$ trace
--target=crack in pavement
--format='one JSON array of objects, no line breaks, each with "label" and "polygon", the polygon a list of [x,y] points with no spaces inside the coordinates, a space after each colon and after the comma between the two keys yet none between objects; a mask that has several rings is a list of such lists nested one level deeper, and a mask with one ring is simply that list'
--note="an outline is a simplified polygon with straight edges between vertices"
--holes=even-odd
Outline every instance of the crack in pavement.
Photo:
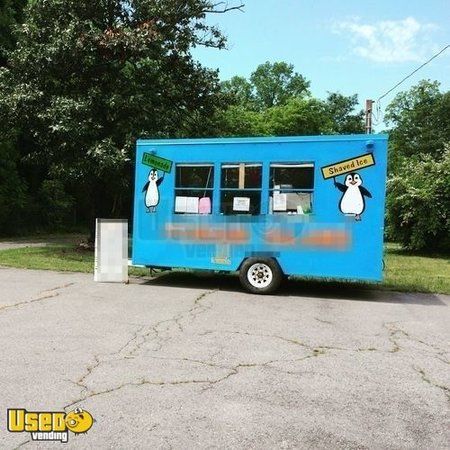
[{"label": "crack in pavement", "polygon": [[315,317],[314,318],[315,320],[322,323],[332,325],[334,325],[334,323],[330,321],[322,319]]},{"label": "crack in pavement", "polygon": [[[81,388],[80,394],[82,397],[63,408],[65,408],[79,402],[98,394],[89,390],[85,382],[88,377],[102,364],[110,360],[121,353],[132,344],[135,346],[125,354],[122,359],[126,359],[133,358],[136,353],[148,342],[155,341],[157,345],[155,351],[159,351],[162,347],[164,340],[161,333],[168,332],[171,328],[175,324],[179,332],[185,332],[181,322],[186,318],[190,318],[191,323],[197,316],[211,309],[211,305],[202,304],[202,301],[209,295],[218,290],[205,291],[196,297],[192,306],[186,311],[177,314],[171,318],[159,321],[154,325],[146,333],[141,334],[146,326],[141,324],[133,333],[126,343],[121,346],[118,350],[108,353],[101,358],[102,355],[94,355],[95,362],[87,367],[83,375],[75,381],[67,380]],[[153,384],[148,381],[143,384]],[[165,328],[160,330],[164,324]]]},{"label": "crack in pavement", "polygon": [[205,312],[210,309],[211,309],[212,305],[202,304],[201,301],[206,297],[218,291],[218,289],[214,289],[216,290],[207,291],[201,294],[195,299],[193,307],[188,311],[188,313],[191,319],[190,322],[191,323],[201,314]]},{"label": "crack in pavement", "polygon": [[78,379],[76,381],[68,380],[70,381],[74,384],[81,388],[80,394],[82,394],[86,392],[88,392],[88,388],[86,384],[84,382],[92,373],[95,370],[99,367],[102,362],[100,359],[99,355],[94,355],[95,362],[91,365],[86,368],[86,372]]},{"label": "crack in pavement", "polygon": [[[193,360],[186,358],[159,358],[162,359],[168,359],[188,361],[225,369],[229,371],[224,375],[215,379],[208,379],[196,378],[184,380],[150,380],[143,378],[139,381],[134,381],[126,382],[114,387],[99,391],[90,392],[82,398],[75,400],[64,406],[64,410],[88,399],[118,391],[126,387],[133,386],[139,387],[144,385],[159,386],[171,386],[195,384],[207,384],[206,388],[202,389],[203,392],[226,380],[235,375],[239,374],[241,369],[248,368],[253,368],[266,367],[280,371],[278,368],[274,368],[268,365],[278,362],[283,362],[286,360],[270,360],[263,363],[240,363],[230,367],[217,365],[206,361],[198,360]],[[301,358],[297,360],[303,360],[313,356],[309,355],[308,357]]]},{"label": "crack in pavement", "polygon": [[138,382],[127,382],[111,388],[101,391],[92,391],[83,397],[79,399],[75,400],[68,404],[64,406],[64,410],[90,398],[110,393],[115,392],[129,386],[156,385],[154,386],[171,385],[191,384],[196,383],[208,383],[208,380],[187,380],[165,381],[153,381],[142,379]]},{"label": "crack in pavement", "polygon": [[[132,350],[127,353],[126,358],[132,358],[147,342],[155,341],[156,347],[154,351],[160,351],[165,340],[162,336],[163,333],[168,332],[173,324],[175,324],[179,332],[184,332],[184,330],[182,322],[188,318],[192,319],[188,322],[192,323],[195,320],[197,316],[209,310],[213,306],[200,303],[206,298],[206,297],[218,291],[216,290],[210,290],[202,293],[195,298],[194,303],[188,311],[178,313],[178,314],[171,318],[160,321],[151,327],[149,331],[141,335],[141,340]],[[153,334],[153,340],[148,338]],[[164,325],[165,325],[165,329],[159,329]]]},{"label": "crack in pavement", "polygon": [[315,346],[296,339],[288,338],[283,336],[259,333],[253,333],[241,331],[217,330],[210,330],[197,334],[200,336],[211,334],[236,334],[276,339],[292,344],[300,346],[306,349],[316,352],[320,352],[328,350],[346,351],[353,352],[370,352],[395,353],[401,350],[401,346],[398,342],[400,335],[412,341],[414,341],[431,348],[436,351],[438,356],[437,358],[444,363],[449,364],[449,361],[441,358],[447,353],[435,345],[430,344],[422,340],[413,337],[408,333],[399,327],[396,322],[386,322],[382,325],[388,332],[388,341],[392,344],[392,348],[388,350],[385,350],[374,347],[367,347],[349,348],[336,346],[322,345]]},{"label": "crack in pavement", "polygon": [[29,300],[15,303],[16,304],[6,305],[0,307],[0,312],[21,306],[30,304],[59,296],[61,294],[58,291],[76,284],[73,282],[62,285],[53,288],[42,291],[38,294],[38,296]]},{"label": "crack in pavement", "polygon": [[392,345],[393,346],[390,352],[393,353],[400,351],[402,349],[398,341],[402,337],[413,342],[419,343],[436,351],[438,356],[438,359],[445,363],[449,364],[449,361],[439,357],[443,357],[447,352],[443,350],[437,346],[426,342],[422,340],[412,336],[407,332],[403,329],[398,326],[398,322],[386,322],[382,325],[388,332],[388,338]]},{"label": "crack in pavement", "polygon": [[[289,375],[299,375],[305,371],[292,371],[284,370],[278,367],[271,366],[271,364],[289,362],[300,362],[318,356],[323,353],[317,353],[313,351],[313,353],[300,358],[288,359],[273,359],[260,363],[249,363],[243,362],[230,366],[213,363],[214,362],[187,358],[176,358],[153,356],[149,357],[152,359],[169,360],[189,362],[221,369],[228,371],[224,375],[213,379],[207,378],[199,378],[172,380],[151,380],[143,378],[138,381],[133,381],[125,382],[113,387],[99,391],[94,391],[88,392],[86,388],[86,394],[62,407],[65,410],[72,407],[88,399],[116,392],[127,387],[158,386],[204,385],[200,392],[203,393],[214,388],[217,385],[239,374],[243,369],[265,368]],[[96,357],[96,363],[88,368],[86,372],[76,384],[80,383],[90,375],[102,362]],[[32,442],[28,440],[19,445],[17,448],[30,442]],[[87,386],[83,385],[83,389]]]},{"label": "crack in pavement", "polygon": [[224,349],[224,346],[221,346],[219,349],[212,353],[209,357],[209,361],[211,361],[211,362],[218,356],[223,353]]},{"label": "crack in pavement", "polygon": [[118,354],[122,352],[125,348],[127,348],[130,344],[138,339],[139,335],[145,327],[145,325],[140,325],[133,334],[131,338],[115,352],[114,353],[114,354]]},{"label": "crack in pavement", "polygon": [[[243,331],[218,331],[214,330],[197,333],[189,326],[200,316],[213,308],[214,300],[206,301],[207,297],[217,291],[213,290],[203,292],[195,297],[191,298],[182,305],[184,310],[167,319],[161,320],[152,325],[138,323],[128,324],[127,332],[115,350],[90,356],[87,367],[83,363],[81,375],[76,381],[68,380],[78,386],[73,395],[79,397],[62,408],[67,409],[88,399],[111,394],[127,387],[156,386],[167,386],[171,392],[170,386],[199,386],[187,389],[202,393],[216,388],[220,390],[225,385],[217,386],[240,374],[249,376],[261,374],[268,375],[265,369],[297,377],[308,371],[314,373],[318,368],[312,361],[302,364],[306,360],[324,355],[329,355],[338,359],[340,354],[332,351],[396,353],[401,350],[402,339],[410,339],[427,346],[437,352],[441,351],[438,347],[412,337],[394,322],[385,322],[378,336],[383,336],[383,349],[371,347],[365,348],[351,348],[323,345],[319,346],[297,339],[276,334],[269,334],[271,330],[263,330],[268,334]],[[102,365],[117,361],[120,369],[127,368],[126,359],[135,357],[159,360],[169,360],[190,363],[195,366],[185,365],[193,374],[179,372],[177,375],[164,369],[167,365],[162,364],[162,375],[150,376],[146,374],[141,378],[133,373],[129,374],[128,380],[123,378],[109,383],[99,382],[95,385],[97,377],[93,376],[90,389],[88,379]],[[230,362],[218,356],[228,347],[217,348],[215,343],[231,341],[226,336],[220,337],[220,333],[241,335],[262,338],[275,339],[283,343],[278,345],[282,350],[273,356],[277,358],[261,362],[252,362],[250,358],[237,359],[235,354]],[[160,355],[166,352],[157,353],[169,339],[186,336],[178,333],[191,333],[195,336],[204,336],[218,332],[219,338],[210,340],[214,343],[200,355],[204,360],[184,357],[172,358]],[[8,306],[10,308],[24,304],[42,300],[60,295],[57,291],[75,283],[69,283],[43,292],[31,300]],[[450,388],[433,381],[423,369],[413,367],[423,381],[440,390],[449,398]],[[251,339],[242,339],[245,346],[251,344]],[[295,350],[288,345],[301,347],[305,351]],[[284,366],[292,370],[285,370],[282,365],[289,362],[294,364]],[[31,443],[29,439],[15,448]],[[201,344],[208,340],[197,339]],[[388,333],[388,339],[391,345],[386,340],[386,329]],[[278,346],[272,341],[272,348]],[[279,334],[288,334],[281,330]],[[287,359],[279,359],[283,355]],[[326,322],[316,318],[320,322]]]},{"label": "crack in pavement", "polygon": [[210,360],[202,360],[189,358],[183,357],[185,358],[166,357],[152,356],[148,358],[153,359],[173,361],[188,362],[220,369],[231,370],[232,374],[233,374],[236,368],[249,367],[266,367],[273,370],[284,373],[291,374],[297,374],[301,372],[288,371],[269,365],[275,363],[298,362],[303,361],[307,359],[317,357],[326,353],[324,352],[314,352],[309,355],[299,358],[278,359],[274,359],[261,363],[240,363],[236,365],[230,365],[215,363]]},{"label": "crack in pavement", "polygon": [[[147,385],[154,386],[203,385],[201,392],[209,390],[218,384],[238,374],[244,369],[255,368],[265,368],[289,375],[299,375],[305,371],[286,370],[272,365],[277,363],[300,362],[323,355],[327,355],[330,350],[354,352],[368,352],[397,353],[401,348],[398,342],[401,336],[414,340],[410,335],[400,328],[393,322],[387,322],[382,325],[388,332],[388,340],[392,344],[392,348],[385,350],[373,347],[361,348],[351,348],[323,345],[315,346],[296,339],[274,334],[252,333],[244,331],[210,330],[196,334],[201,337],[210,334],[233,334],[274,339],[306,349],[310,353],[299,358],[272,359],[264,362],[242,362],[232,365],[215,363],[211,360],[223,351],[223,348],[218,350],[210,356],[209,360],[197,359],[192,359],[184,357],[174,358],[154,355],[147,358],[158,360],[168,360],[192,363],[225,371],[223,375],[212,378],[205,374],[187,379],[174,379],[164,380],[143,378],[139,380],[126,381],[102,390],[89,390],[86,381],[96,369],[116,356],[120,356],[119,361],[134,357],[145,344],[152,342],[156,345],[152,350],[157,353],[171,336],[163,336],[174,331],[183,333],[187,323],[191,323],[200,315],[212,308],[211,304],[203,302],[205,298],[216,290],[203,292],[197,296],[189,309],[181,312],[168,319],[157,322],[144,332],[147,326],[140,324],[125,343],[117,350],[102,356],[94,355],[94,362],[88,366],[82,376],[74,382],[81,389],[79,398],[73,400],[64,407],[65,409],[91,398],[115,392],[127,387],[133,386],[138,387]],[[442,390],[448,395],[450,390],[446,387],[432,382],[425,374],[422,369],[416,369],[421,375],[423,380]],[[423,341],[416,340],[422,344],[429,345]],[[436,346],[428,345],[436,351]]]},{"label": "crack in pavement", "polygon": [[267,368],[274,371],[291,375],[297,375],[304,372],[288,371],[270,365],[275,363],[294,362],[299,362],[319,356],[322,353],[315,353],[303,357],[292,359],[273,359],[260,363],[240,363],[230,366],[212,363],[211,361],[205,361],[196,359],[184,358],[173,358],[152,356],[151,359],[156,359],[180,361],[190,362],[211,367],[227,370],[226,374],[215,379],[203,378],[196,378],[184,380],[150,380],[143,378],[139,381],[131,381],[122,383],[117,386],[100,391],[92,391],[83,397],[72,402],[64,406],[64,409],[71,407],[87,399],[107,394],[118,391],[126,387],[133,386],[138,387],[146,385],[157,386],[171,386],[195,384],[206,385],[201,391],[202,393],[212,388],[218,384],[234,376],[239,374],[242,369],[255,368]]},{"label": "crack in pavement", "polygon": [[354,349],[342,347],[335,346],[321,345],[316,346],[304,343],[304,342],[299,340],[285,337],[280,335],[260,334],[240,331],[218,330],[210,330],[197,334],[200,336],[211,334],[235,334],[276,339],[295,345],[302,347],[315,353],[323,354],[328,350],[333,350],[355,352],[370,352],[374,351],[385,352],[385,351],[372,347],[364,348],[362,347]]},{"label": "crack in pavement", "polygon": [[430,379],[429,377],[422,368],[416,366],[412,366],[412,367],[421,377],[422,381],[423,381],[428,384],[441,390],[446,396],[449,401],[450,401],[450,387],[440,384]]},{"label": "crack in pavement", "polygon": [[208,330],[198,334],[198,336],[203,336],[211,334],[234,334],[251,336],[258,337],[263,337],[277,339],[296,345],[312,350],[311,346],[295,339],[287,338],[282,336],[276,335],[263,334],[257,333],[259,334],[242,331],[218,330]]},{"label": "crack in pavement", "polygon": [[15,447],[14,446],[14,450],[16,450],[25,445],[31,442],[31,439],[27,439],[27,440],[19,444]]}]

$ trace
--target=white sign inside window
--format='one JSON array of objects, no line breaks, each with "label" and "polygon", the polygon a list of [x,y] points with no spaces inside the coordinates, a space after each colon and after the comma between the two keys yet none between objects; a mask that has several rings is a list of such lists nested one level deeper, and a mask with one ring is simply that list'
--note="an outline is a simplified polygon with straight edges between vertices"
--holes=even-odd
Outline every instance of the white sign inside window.
[{"label": "white sign inside window", "polygon": [[287,194],[283,193],[274,192],[273,197],[273,210],[276,211],[286,211],[287,209]]},{"label": "white sign inside window", "polygon": [[189,213],[198,214],[199,210],[198,211],[199,202],[199,198],[197,197],[187,197],[186,213]]},{"label": "white sign inside window", "polygon": [[177,196],[175,199],[175,213],[188,213],[199,214],[199,197],[193,197]]},{"label": "white sign inside window", "polygon": [[233,210],[235,211],[239,211],[248,212],[250,209],[250,198],[246,197],[234,197],[233,202]]},{"label": "white sign inside window", "polygon": [[181,196],[176,196],[175,203],[175,212],[180,213],[186,213],[187,207],[187,197]]}]

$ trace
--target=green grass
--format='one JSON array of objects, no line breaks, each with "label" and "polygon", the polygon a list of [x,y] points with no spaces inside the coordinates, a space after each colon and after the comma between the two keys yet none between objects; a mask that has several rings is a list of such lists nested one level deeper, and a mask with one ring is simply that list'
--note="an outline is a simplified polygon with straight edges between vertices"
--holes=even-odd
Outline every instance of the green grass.
[{"label": "green grass", "polygon": [[[0,265],[19,268],[49,270],[90,273],[93,273],[94,267],[94,254],[91,250],[80,249],[72,245],[50,245],[43,247],[29,247],[4,250],[0,251]],[[131,276],[142,276],[149,275],[149,269],[132,267],[129,272]]]},{"label": "green grass", "polygon": [[[371,284],[355,283],[355,286],[379,289],[386,289],[404,291],[442,293],[450,294],[450,260],[448,255],[427,255],[415,254],[401,249],[398,245],[387,243],[385,257],[385,281],[380,284]],[[93,273],[94,261],[94,256],[92,251],[79,248],[74,245],[65,242],[57,244],[50,243],[47,247],[32,247],[4,250],[0,251],[0,265],[21,268]],[[149,269],[130,268],[130,276],[142,276],[149,275]]]},{"label": "green grass", "polygon": [[85,241],[88,235],[88,231],[86,230],[76,232],[61,232],[55,233],[41,232],[43,233],[36,232],[36,233],[18,236],[11,235],[11,236],[0,236],[0,242],[14,242],[23,243],[21,242],[29,243],[48,243],[57,245],[60,244],[73,244]]},{"label": "green grass", "polygon": [[406,291],[411,291],[441,293],[450,294],[450,259],[449,255],[438,254],[430,255],[426,255],[403,250],[398,244],[387,244],[385,254],[385,279],[382,286],[391,289]]}]

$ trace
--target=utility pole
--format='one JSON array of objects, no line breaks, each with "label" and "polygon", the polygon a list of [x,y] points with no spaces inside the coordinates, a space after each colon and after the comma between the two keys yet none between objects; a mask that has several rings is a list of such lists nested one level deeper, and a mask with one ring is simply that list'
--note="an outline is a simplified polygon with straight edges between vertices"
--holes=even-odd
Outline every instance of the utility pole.
[{"label": "utility pole", "polygon": [[371,134],[372,132],[372,110],[374,101],[369,99],[366,100],[365,115],[365,124],[366,134]]}]

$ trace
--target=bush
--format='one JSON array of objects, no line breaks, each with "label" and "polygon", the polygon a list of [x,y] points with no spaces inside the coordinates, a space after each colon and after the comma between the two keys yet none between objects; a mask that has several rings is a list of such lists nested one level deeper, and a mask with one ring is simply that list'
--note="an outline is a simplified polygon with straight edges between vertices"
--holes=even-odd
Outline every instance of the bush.
[{"label": "bush", "polygon": [[387,212],[387,234],[389,239],[400,242],[405,248],[416,250],[433,250],[446,251],[450,250],[450,146],[447,146],[441,159],[437,162],[431,155],[426,155],[421,158],[404,159],[400,165],[397,173],[388,179]]}]

